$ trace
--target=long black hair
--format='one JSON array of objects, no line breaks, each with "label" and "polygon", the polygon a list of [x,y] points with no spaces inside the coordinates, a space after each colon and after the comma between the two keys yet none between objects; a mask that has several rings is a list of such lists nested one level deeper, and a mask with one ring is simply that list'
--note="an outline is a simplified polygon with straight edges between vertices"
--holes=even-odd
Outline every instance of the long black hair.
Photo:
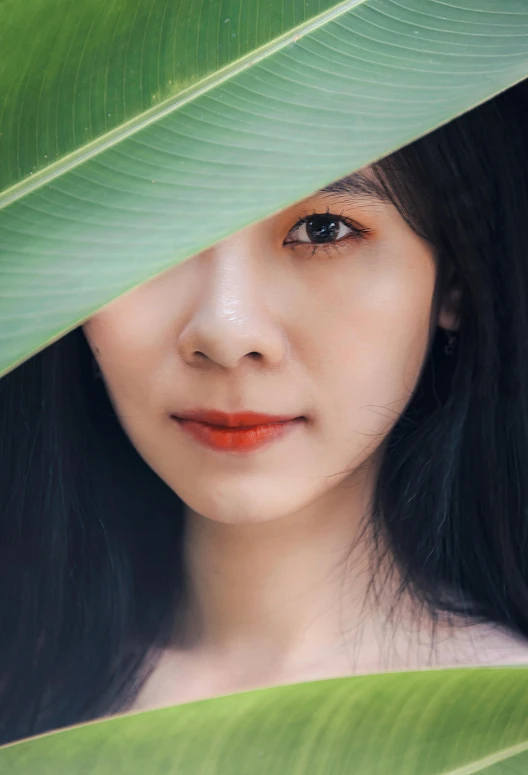
[{"label": "long black hair", "polygon": [[[445,356],[445,334],[438,328],[413,397],[387,439],[370,520],[378,544],[387,546],[406,587],[433,611],[452,611],[498,623],[528,638],[528,139],[527,81],[377,163],[372,169],[412,228],[435,246],[440,292],[450,279],[460,290],[460,326],[454,355]],[[80,327],[19,366],[0,381],[0,744],[124,710],[154,665],[150,657],[173,639],[178,612],[183,611],[186,595],[183,556],[184,504],[139,456],[120,425],[101,380],[93,379],[91,351]]]}]

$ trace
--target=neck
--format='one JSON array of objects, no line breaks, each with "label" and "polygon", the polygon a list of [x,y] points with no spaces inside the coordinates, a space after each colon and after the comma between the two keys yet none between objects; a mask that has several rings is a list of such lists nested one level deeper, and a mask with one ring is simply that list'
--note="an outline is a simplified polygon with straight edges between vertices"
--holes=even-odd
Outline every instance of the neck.
[{"label": "neck", "polygon": [[189,616],[197,647],[203,653],[222,660],[268,665],[272,672],[289,664],[311,664],[342,645],[344,633],[356,632],[359,626],[374,615],[368,608],[367,589],[370,578],[369,554],[365,527],[373,485],[372,477],[364,473],[346,482],[303,510],[271,522],[244,524],[219,523],[188,509],[185,553],[190,590]]}]

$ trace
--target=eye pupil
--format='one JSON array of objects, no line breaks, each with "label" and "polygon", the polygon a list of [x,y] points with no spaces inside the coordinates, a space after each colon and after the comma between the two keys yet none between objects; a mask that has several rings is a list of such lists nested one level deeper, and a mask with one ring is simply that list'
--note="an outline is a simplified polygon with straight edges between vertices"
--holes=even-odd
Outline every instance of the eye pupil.
[{"label": "eye pupil", "polygon": [[308,237],[314,242],[319,243],[334,242],[339,232],[339,222],[333,216],[323,215],[317,215],[310,218],[306,223],[306,229]]}]

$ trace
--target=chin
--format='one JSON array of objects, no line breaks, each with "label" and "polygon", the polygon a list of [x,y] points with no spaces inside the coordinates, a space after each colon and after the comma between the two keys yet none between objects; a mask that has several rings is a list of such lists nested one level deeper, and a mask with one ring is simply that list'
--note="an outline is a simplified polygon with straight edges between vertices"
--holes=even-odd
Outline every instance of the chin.
[{"label": "chin", "polygon": [[276,482],[268,488],[264,486],[242,487],[232,486],[228,487],[204,488],[202,480],[200,490],[192,493],[187,489],[186,493],[176,491],[188,508],[207,519],[220,523],[229,524],[258,524],[270,522],[284,518],[302,508],[306,503],[292,492],[277,486]]}]

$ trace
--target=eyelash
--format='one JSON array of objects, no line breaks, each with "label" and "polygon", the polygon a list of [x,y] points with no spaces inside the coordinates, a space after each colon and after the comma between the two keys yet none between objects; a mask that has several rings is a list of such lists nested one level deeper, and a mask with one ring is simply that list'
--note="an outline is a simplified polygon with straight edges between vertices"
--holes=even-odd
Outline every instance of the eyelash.
[{"label": "eyelash", "polygon": [[365,238],[363,237],[371,231],[368,229],[359,227],[340,213],[331,212],[328,207],[325,212],[314,210],[310,212],[306,212],[288,231],[288,235],[313,218],[319,216],[325,216],[342,223],[351,230],[351,233],[342,239],[334,242],[322,243],[299,242],[291,241],[282,243],[286,246],[292,248],[307,247],[312,247],[311,257],[322,248],[329,256],[332,251],[338,250],[342,247],[342,243],[348,242],[351,239],[355,240]]}]

